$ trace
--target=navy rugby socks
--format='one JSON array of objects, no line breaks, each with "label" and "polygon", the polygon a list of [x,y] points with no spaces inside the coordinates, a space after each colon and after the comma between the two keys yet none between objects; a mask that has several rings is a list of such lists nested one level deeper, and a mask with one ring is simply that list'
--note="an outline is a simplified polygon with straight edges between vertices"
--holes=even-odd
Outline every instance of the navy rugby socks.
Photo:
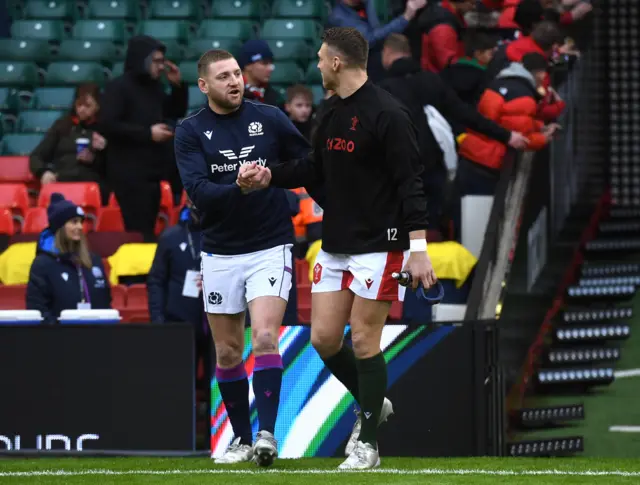
[{"label": "navy rugby socks", "polygon": [[249,385],[245,368],[243,361],[235,367],[228,369],[223,369],[216,366],[216,378],[225,407],[234,432],[235,437],[240,437],[242,444],[252,446],[252,430],[250,420],[249,395]]}]

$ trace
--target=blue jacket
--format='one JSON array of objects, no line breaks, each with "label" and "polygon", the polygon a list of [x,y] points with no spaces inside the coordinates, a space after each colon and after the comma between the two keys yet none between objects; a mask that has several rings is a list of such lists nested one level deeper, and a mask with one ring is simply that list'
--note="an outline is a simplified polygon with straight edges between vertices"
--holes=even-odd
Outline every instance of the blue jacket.
[{"label": "blue jacket", "polygon": [[338,1],[332,10],[327,22],[329,27],[352,27],[357,29],[365,37],[369,44],[370,48],[378,47],[376,44],[384,40],[390,33],[401,33],[406,29],[409,23],[403,16],[398,16],[387,24],[381,27],[373,0],[365,0],[367,19],[360,17],[356,11],[340,1]]},{"label": "blue jacket", "polygon": [[[36,257],[31,266],[26,295],[26,307],[30,310],[39,310],[43,317],[43,324],[55,324],[62,310],[77,309],[77,304],[81,302],[84,295],[88,294],[88,301],[93,309],[111,309],[111,295],[109,283],[106,277],[102,261],[97,255],[91,253],[92,266],[91,270],[82,266],[78,267],[73,263],[69,254],[61,254],[54,244],[55,235],[46,228],[40,235],[37,247]],[[82,285],[79,275],[80,270],[86,285]]]},{"label": "blue jacket", "polygon": [[[177,322],[188,322],[199,325],[202,321],[203,311],[203,303],[202,298],[186,297],[182,295],[187,270],[200,271],[200,255],[201,233],[190,221],[189,209],[184,209],[181,213],[180,222],[176,225],[165,230],[159,238],[154,260],[147,281],[149,311],[152,323]],[[189,243],[188,233],[191,235],[192,247]]]}]

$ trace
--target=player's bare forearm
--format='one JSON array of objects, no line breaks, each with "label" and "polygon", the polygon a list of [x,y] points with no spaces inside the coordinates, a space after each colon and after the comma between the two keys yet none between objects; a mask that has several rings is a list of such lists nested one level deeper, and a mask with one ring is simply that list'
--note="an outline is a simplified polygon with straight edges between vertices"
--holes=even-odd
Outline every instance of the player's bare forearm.
[{"label": "player's bare forearm", "polygon": [[426,239],[426,230],[415,230],[409,232],[409,238],[412,240]]}]

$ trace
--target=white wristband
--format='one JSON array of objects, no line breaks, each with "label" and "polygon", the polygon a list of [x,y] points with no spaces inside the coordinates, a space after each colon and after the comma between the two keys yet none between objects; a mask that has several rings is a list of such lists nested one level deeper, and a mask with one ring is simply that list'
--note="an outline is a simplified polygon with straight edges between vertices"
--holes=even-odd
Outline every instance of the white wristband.
[{"label": "white wristband", "polygon": [[427,248],[427,243],[426,239],[410,239],[410,252],[426,252]]}]

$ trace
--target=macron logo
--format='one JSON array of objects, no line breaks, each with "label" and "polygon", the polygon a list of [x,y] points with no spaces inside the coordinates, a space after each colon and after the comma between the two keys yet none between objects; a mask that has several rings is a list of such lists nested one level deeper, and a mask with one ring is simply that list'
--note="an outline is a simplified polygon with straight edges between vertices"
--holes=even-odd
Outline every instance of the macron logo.
[{"label": "macron logo", "polygon": [[251,152],[254,149],[255,145],[253,146],[242,147],[240,151],[239,155],[236,155],[234,151],[230,150],[219,150],[220,153],[230,160],[241,160],[246,158]]},{"label": "macron logo", "polygon": [[207,139],[211,140],[212,135],[212,131],[205,131],[204,134],[207,138]]}]

